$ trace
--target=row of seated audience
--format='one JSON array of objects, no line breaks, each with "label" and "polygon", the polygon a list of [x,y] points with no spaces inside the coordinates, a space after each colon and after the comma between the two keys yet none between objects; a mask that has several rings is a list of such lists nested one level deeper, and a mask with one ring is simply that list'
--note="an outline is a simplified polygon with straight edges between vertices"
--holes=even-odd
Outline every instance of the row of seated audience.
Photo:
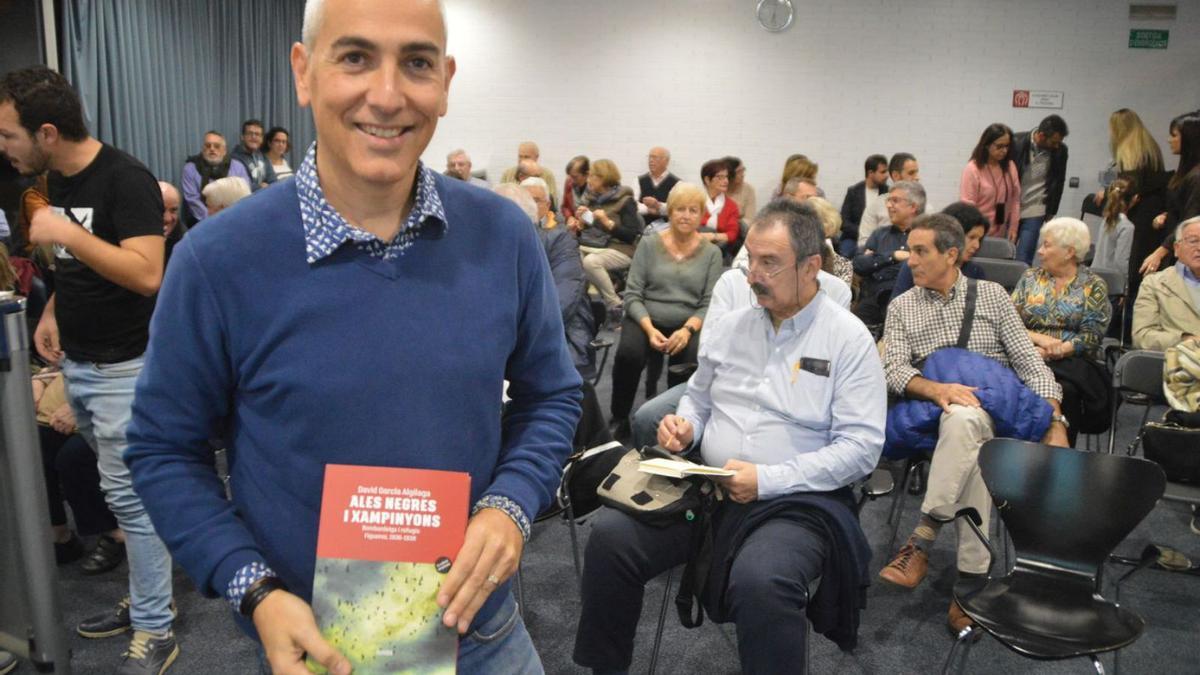
[{"label": "row of seated audience", "polygon": [[[734,428],[698,429],[696,408],[731,412],[743,399],[714,396],[718,366],[746,358],[766,361],[741,365],[751,373],[771,358],[730,349],[751,327],[719,318],[754,301],[772,316],[775,310],[825,291],[810,313],[830,319],[825,342],[846,338],[859,347],[868,324],[883,324],[883,365],[876,387],[862,392],[932,400],[943,410],[920,522],[880,577],[913,588],[926,576],[929,548],[941,527],[927,514],[941,504],[960,501],[979,508],[987,532],[988,496],[974,464],[978,447],[994,433],[993,415],[1005,413],[975,396],[972,384],[928,380],[922,370],[934,353],[957,342],[966,323],[966,350],[988,362],[977,371],[990,375],[998,363],[1053,411],[1043,439],[1071,446],[1107,404],[1093,395],[1107,389],[1098,352],[1114,312],[1105,281],[1083,264],[1092,248],[1089,229],[1078,219],[1056,218],[1067,160],[1065,123],[1053,114],[1031,132],[1016,134],[1003,124],[988,125],[963,172],[959,202],[928,216],[917,160],[908,152],[868,157],[863,181],[848,190],[840,211],[821,196],[816,163],[799,154],[788,159],[773,201],[760,213],[739,158],[712,159],[700,168],[703,187],[681,181],[668,171],[670,155],[664,148],[652,148],[637,198],[610,159],[572,158],[561,198],[535,144],[524,142],[497,190],[522,205],[542,240],[557,286],[567,341],[584,380],[596,374],[589,341],[596,331],[586,287],[593,286],[621,333],[614,365],[610,426],[619,437],[681,450],[700,437],[705,461],[721,466],[720,438],[746,434],[744,411],[722,417]],[[1171,123],[1172,150],[1181,157],[1174,177],[1158,175],[1157,147],[1133,112],[1122,110],[1110,119],[1115,176],[1091,201],[1103,218],[1093,257],[1097,267],[1129,270],[1134,346],[1161,350],[1200,333],[1200,131],[1197,114],[1182,115]],[[575,660],[595,668],[627,666],[643,581],[679,562],[670,536],[658,538],[646,565],[630,570],[630,545],[651,546],[637,524],[610,513],[599,521],[587,550],[589,569]],[[80,540],[67,529],[63,499],[71,505],[80,535],[101,535],[84,568],[99,573],[120,563],[122,534],[100,496],[98,474],[74,431],[69,406],[54,405],[55,372],[34,376],[51,512],[60,563],[83,556]],[[216,131],[206,134],[203,150],[185,165],[182,194],[162,182],[167,248],[187,231],[178,213],[194,224],[290,173],[286,130],[274,129],[264,137],[261,123],[248,119],[233,154]],[[745,593],[728,611],[737,624],[743,664],[753,671],[758,643],[772,657],[787,646],[774,644],[800,600],[767,583],[777,559],[769,555],[731,570],[729,584]],[[970,261],[985,234],[1014,241],[1019,258],[1031,264],[1011,293],[983,279],[982,269]],[[756,501],[803,475],[801,461],[785,472],[758,476],[750,489],[734,481],[732,499]],[[980,575],[987,567],[986,551],[966,528],[960,528],[957,567],[962,576]],[[829,541],[811,541],[811,532],[799,535],[797,550],[812,554],[801,581],[828,574]],[[447,174],[483,186],[460,149],[447,157]],[[669,392],[656,396],[664,355],[676,366],[699,364],[690,386],[683,370],[668,370]],[[1180,263],[1148,278],[1138,295],[1133,272],[1153,272],[1170,247]],[[862,468],[854,462],[811,490],[841,488]],[[649,367],[646,404],[629,420],[641,372]],[[18,274],[4,255],[0,286],[18,287]],[[970,621],[952,602],[947,622],[957,632]],[[848,355],[842,350],[823,362],[835,371]],[[836,405],[821,412],[836,424],[845,412]],[[595,408],[595,392],[585,385],[585,409]],[[846,437],[882,435],[881,429],[859,429]],[[871,380],[870,368],[855,360],[858,375]],[[612,277],[625,272],[623,297]],[[802,311],[789,326],[800,336],[802,317]],[[863,322],[846,323],[851,305]],[[1134,218],[1150,214],[1149,231]]]}]

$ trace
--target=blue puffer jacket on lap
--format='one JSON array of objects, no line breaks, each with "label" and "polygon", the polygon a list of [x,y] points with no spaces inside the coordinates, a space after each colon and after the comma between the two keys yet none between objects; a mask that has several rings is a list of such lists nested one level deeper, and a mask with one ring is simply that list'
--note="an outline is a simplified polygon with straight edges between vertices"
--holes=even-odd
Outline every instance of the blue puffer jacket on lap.
[{"label": "blue puffer jacket on lap", "polygon": [[[959,348],[943,348],[929,355],[921,369],[924,378],[941,383],[957,383],[977,388],[974,394],[994,422],[995,436],[1040,442],[1048,429],[1054,411],[1049,403],[1026,386],[1011,369],[988,357]],[[891,459],[903,459],[921,452],[931,452],[936,445],[942,408],[933,402],[915,399],[902,399],[888,410],[884,457]]]}]

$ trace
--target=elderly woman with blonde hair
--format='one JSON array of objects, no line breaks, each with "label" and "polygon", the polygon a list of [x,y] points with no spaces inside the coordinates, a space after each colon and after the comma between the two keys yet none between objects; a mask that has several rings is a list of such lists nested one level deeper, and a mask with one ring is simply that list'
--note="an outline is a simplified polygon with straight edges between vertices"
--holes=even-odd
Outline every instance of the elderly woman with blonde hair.
[{"label": "elderly woman with blonde hair", "polygon": [[[1107,381],[1096,365],[1112,311],[1106,281],[1081,264],[1090,247],[1090,233],[1086,224],[1075,218],[1056,218],[1043,225],[1042,240],[1037,252],[1042,264],[1026,271],[1014,288],[1012,299],[1034,345],[1063,387],[1062,410],[1068,421],[1068,437],[1073,442],[1082,425],[1084,433],[1093,433],[1091,423],[1108,421],[1107,413],[1096,418],[1097,407],[1107,408]],[[1091,397],[1099,397],[1102,401],[1091,401]]]},{"label": "elderly woman with blonde hair", "polygon": [[[672,365],[696,362],[699,338],[713,289],[722,272],[722,255],[718,247],[705,239],[698,231],[709,195],[705,190],[694,184],[681,182],[672,189],[667,200],[668,229],[645,236],[634,254],[625,291],[625,315],[614,363],[611,426],[615,439],[626,440],[631,434],[629,418],[641,373],[649,363],[651,376],[647,384],[647,399],[654,398],[663,356],[669,356]],[[683,374],[669,372],[667,385],[672,387],[686,380]]]}]

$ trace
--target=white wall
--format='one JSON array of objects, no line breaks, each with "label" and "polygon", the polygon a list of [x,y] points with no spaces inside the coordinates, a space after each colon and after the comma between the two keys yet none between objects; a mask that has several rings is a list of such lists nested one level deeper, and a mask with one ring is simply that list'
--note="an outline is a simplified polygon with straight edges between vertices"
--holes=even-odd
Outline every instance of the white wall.
[{"label": "white wall", "polygon": [[[1107,116],[1120,106],[1137,110],[1166,151],[1166,127],[1172,116],[1200,107],[1200,2],[1180,0],[1177,20],[1163,24],[1130,23],[1126,0],[794,0],[797,21],[786,33],[770,34],[756,24],[753,0],[448,0],[449,48],[459,61],[448,112],[424,158],[441,171],[450,148],[464,147],[493,180],[515,160],[517,142],[532,138],[542,147],[542,160],[560,179],[567,160],[575,154],[614,159],[631,186],[645,170],[647,148],[661,143],[673,151],[672,170],[686,180],[699,180],[699,166],[710,157],[740,155],[763,205],[789,154],[800,151],[820,163],[820,184],[837,205],[848,185],[862,178],[862,161],[871,153],[914,152],[933,205],[955,201],[960,173],[984,126],[998,120],[1025,131],[1050,112],[1060,113],[1070,125],[1068,175],[1081,177],[1081,189],[1064,192],[1064,211],[1072,212],[1108,161]],[[1051,111],[1011,108],[1012,89],[1065,91],[1064,109]],[[1168,28],[1169,50],[1128,50],[1129,28]]]}]

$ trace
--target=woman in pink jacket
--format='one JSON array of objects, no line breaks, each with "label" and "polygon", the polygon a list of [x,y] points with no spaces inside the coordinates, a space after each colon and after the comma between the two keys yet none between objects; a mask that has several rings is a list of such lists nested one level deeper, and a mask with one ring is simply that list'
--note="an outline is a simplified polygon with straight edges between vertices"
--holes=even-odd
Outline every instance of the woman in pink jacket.
[{"label": "woman in pink jacket", "polygon": [[963,171],[960,186],[960,199],[977,207],[989,221],[988,236],[1007,238],[1015,244],[1017,237],[1021,195],[1021,185],[1016,166],[1011,156],[1012,130],[1004,124],[994,122],[985,129],[966,166]]}]

